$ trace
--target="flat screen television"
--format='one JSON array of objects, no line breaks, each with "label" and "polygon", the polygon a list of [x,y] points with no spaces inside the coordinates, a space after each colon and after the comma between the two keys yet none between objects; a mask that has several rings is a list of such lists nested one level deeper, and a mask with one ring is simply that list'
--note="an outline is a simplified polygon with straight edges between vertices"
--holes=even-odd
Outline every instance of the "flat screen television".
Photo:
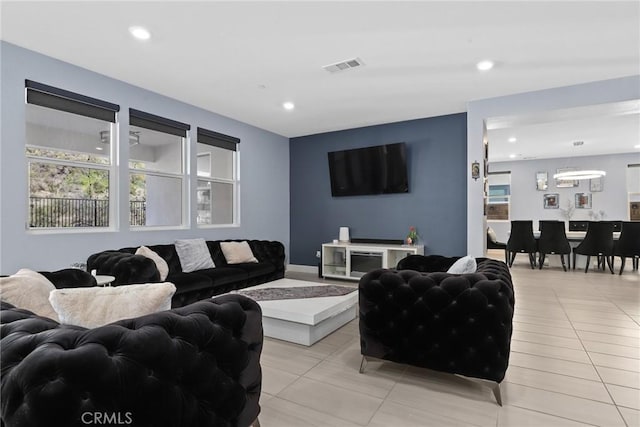
[{"label": "flat screen television", "polygon": [[406,150],[405,143],[389,144],[348,150],[329,152],[328,157],[332,197],[379,194],[398,193],[409,193],[406,161]]}]

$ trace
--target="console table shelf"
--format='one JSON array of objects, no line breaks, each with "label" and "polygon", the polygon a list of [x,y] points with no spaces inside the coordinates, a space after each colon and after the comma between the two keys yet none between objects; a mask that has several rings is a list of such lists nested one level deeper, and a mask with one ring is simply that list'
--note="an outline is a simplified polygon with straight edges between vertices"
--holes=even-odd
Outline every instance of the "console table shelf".
[{"label": "console table shelf", "polygon": [[394,268],[400,260],[409,255],[424,254],[424,245],[393,245],[346,243],[327,243],[322,245],[322,277],[350,280],[359,280],[366,272],[381,268]]}]

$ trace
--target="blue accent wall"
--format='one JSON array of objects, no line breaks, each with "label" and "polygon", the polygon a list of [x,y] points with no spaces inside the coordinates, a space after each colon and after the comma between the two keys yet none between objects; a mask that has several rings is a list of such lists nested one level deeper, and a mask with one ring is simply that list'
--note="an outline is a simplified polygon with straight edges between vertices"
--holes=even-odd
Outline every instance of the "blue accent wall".
[{"label": "blue accent wall", "polygon": [[[290,240],[290,264],[317,265],[316,254],[322,244],[338,238],[339,226],[349,226],[351,238],[405,239],[410,226],[416,226],[426,253],[454,256],[466,254],[466,181],[467,123],[466,113],[414,120],[300,137],[290,139],[290,215],[291,219]],[[331,197],[327,152],[386,144],[396,142],[406,142],[409,182],[409,193],[342,197]]]}]

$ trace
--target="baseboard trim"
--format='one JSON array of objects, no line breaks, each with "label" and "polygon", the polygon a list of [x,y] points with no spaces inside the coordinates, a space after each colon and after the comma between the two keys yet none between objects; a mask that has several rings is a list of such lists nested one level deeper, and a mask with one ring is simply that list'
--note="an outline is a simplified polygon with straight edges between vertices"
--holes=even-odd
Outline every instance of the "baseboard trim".
[{"label": "baseboard trim", "polygon": [[286,270],[289,271],[295,272],[312,273],[317,273],[318,271],[318,267],[316,266],[300,265],[292,264],[288,264]]}]

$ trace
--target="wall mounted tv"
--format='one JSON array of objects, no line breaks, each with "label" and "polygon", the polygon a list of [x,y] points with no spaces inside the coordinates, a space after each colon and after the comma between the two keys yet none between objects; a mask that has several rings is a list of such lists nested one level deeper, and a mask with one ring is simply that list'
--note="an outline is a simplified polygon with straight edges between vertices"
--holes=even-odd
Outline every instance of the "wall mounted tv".
[{"label": "wall mounted tv", "polygon": [[340,151],[329,152],[328,157],[332,197],[379,194],[398,193],[409,193],[406,160],[406,150],[405,143],[390,144]]}]

